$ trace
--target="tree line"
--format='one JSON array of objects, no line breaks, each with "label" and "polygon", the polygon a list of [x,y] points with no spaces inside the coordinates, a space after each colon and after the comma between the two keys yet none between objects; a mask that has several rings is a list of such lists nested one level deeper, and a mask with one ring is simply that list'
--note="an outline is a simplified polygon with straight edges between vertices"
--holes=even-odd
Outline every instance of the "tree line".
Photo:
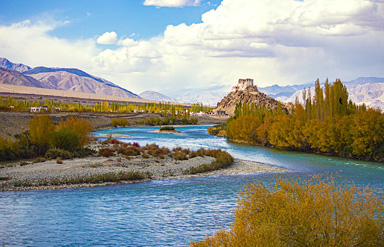
[{"label": "tree line", "polygon": [[70,103],[63,102],[59,100],[52,100],[46,99],[42,102],[37,100],[31,102],[25,99],[9,97],[0,97],[0,111],[9,111],[26,112],[30,111],[30,107],[46,107],[48,112],[52,111],[77,112],[102,112],[125,113],[139,112],[154,113],[168,113],[174,116],[182,114],[185,112],[201,112],[199,111],[210,112],[213,108],[198,103],[196,104],[192,104],[190,110],[182,106],[182,105],[158,102],[160,103],[152,103],[136,104],[125,102],[127,103],[122,103],[103,101],[96,102],[93,104],[86,104],[79,101]]},{"label": "tree line", "polygon": [[270,146],[285,149],[310,152],[324,153],[338,156],[378,161],[384,161],[384,117],[379,109],[368,108],[364,105],[357,105],[348,99],[348,93],[345,85],[338,79],[333,83],[325,82],[324,87],[320,86],[319,80],[315,81],[314,97],[310,89],[304,89],[302,95],[304,104],[300,104],[298,98],[293,106],[292,113],[288,114],[280,106],[273,110],[267,109],[263,106],[257,106],[253,104],[238,104],[235,113],[235,117],[228,120],[226,127],[226,133],[229,140],[244,142],[257,145]]}]

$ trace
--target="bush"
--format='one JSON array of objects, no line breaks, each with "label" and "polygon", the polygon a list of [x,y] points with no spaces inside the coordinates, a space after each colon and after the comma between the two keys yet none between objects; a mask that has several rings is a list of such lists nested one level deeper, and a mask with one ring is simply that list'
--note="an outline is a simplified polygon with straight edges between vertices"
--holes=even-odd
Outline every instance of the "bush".
[{"label": "bush", "polygon": [[235,214],[235,220],[231,230],[219,230],[214,237],[208,237],[200,242],[192,242],[190,246],[384,246],[384,210],[383,201],[377,198],[372,190],[366,188],[362,189],[352,186],[337,185],[331,177],[325,180],[319,177],[315,177],[311,180],[302,182],[294,179],[277,179],[274,188],[270,188],[262,183],[246,185],[244,191],[240,193],[240,197]]},{"label": "bush", "polygon": [[188,172],[190,173],[188,174],[194,174],[212,171],[227,167],[227,166],[231,165],[233,161],[233,157],[228,153],[219,149],[208,150],[200,149],[199,149],[197,153],[199,153],[204,156],[204,155],[209,156],[216,158],[215,161],[211,162],[211,164],[203,164],[199,166],[190,168]]},{"label": "bush", "polygon": [[145,153],[142,153],[141,157],[145,159],[149,158],[150,157],[149,154]]},{"label": "bush", "polygon": [[173,131],[176,129],[172,126],[164,126],[160,128],[160,131]]},{"label": "bush", "polygon": [[129,125],[129,121],[127,119],[123,118],[117,119],[118,118],[114,118],[111,120],[111,124],[113,127],[120,126],[124,126]]},{"label": "bush", "polygon": [[44,162],[47,160],[43,157],[40,157],[36,158],[34,161],[33,159],[33,163],[37,163]]},{"label": "bush", "polygon": [[73,131],[68,129],[63,128],[53,134],[51,138],[50,143],[52,148],[63,149],[63,150],[72,151],[79,147],[79,138],[76,132]]},{"label": "bush", "polygon": [[117,151],[117,153],[122,154],[129,156],[135,156],[140,155],[141,152],[140,152],[139,148],[135,147],[131,146],[133,147],[120,147]]},{"label": "bush", "polygon": [[72,152],[73,156],[74,157],[78,158],[82,158],[87,156],[92,155],[96,153],[95,151],[89,148],[79,148],[77,149]]},{"label": "bush", "polygon": [[139,143],[135,142],[131,145],[135,147],[140,147]]},{"label": "bush", "polygon": [[60,149],[50,149],[46,152],[45,157],[47,159],[56,159],[60,157],[62,159],[69,159],[73,158],[73,155],[68,151]]},{"label": "bush", "polygon": [[104,148],[104,149],[99,150],[99,156],[108,157],[112,156],[114,151],[112,149],[108,148]]},{"label": "bush", "polygon": [[175,154],[173,156],[174,159],[179,160],[188,160],[188,157],[186,153],[182,152],[175,152]]}]

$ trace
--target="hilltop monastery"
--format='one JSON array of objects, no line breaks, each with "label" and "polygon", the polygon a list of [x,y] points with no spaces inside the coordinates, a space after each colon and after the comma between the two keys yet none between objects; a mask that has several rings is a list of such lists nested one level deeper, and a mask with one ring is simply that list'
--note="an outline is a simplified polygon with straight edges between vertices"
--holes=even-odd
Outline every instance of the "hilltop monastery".
[{"label": "hilltop monastery", "polygon": [[238,84],[232,88],[231,92],[242,91],[246,89],[248,87],[255,87],[253,83],[253,79],[252,79],[246,78],[248,79],[239,79]]}]

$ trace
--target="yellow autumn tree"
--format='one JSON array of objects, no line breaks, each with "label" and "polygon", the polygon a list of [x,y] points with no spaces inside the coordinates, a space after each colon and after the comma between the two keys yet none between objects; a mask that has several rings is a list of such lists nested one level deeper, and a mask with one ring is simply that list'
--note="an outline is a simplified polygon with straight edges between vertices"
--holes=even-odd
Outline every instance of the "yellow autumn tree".
[{"label": "yellow autumn tree", "polygon": [[89,135],[93,131],[93,127],[91,123],[86,119],[74,117],[75,116],[70,116],[70,117],[65,120],[67,121],[62,121],[58,127],[58,129],[63,129],[63,128],[74,131],[78,136],[79,138],[79,146],[82,147],[90,142],[91,138]]},{"label": "yellow autumn tree", "polygon": [[50,137],[51,137],[55,130],[55,126],[51,119],[52,118],[48,115],[34,115],[34,116],[29,122],[29,132],[31,139],[32,143],[36,144],[38,146],[38,150],[39,154],[43,153],[48,149]]},{"label": "yellow autumn tree", "polygon": [[275,247],[284,246],[384,246],[384,210],[383,201],[377,198],[374,192],[368,188],[362,189],[355,186],[347,186],[338,184],[331,178],[324,180],[320,177],[316,177],[307,181],[300,181],[294,178],[284,179],[278,178],[274,187],[268,187],[264,184],[258,183],[246,185],[243,192],[241,192],[237,208],[235,212],[235,220],[230,230],[220,230],[214,236],[205,238],[202,242],[192,242],[190,246],[271,246]]}]

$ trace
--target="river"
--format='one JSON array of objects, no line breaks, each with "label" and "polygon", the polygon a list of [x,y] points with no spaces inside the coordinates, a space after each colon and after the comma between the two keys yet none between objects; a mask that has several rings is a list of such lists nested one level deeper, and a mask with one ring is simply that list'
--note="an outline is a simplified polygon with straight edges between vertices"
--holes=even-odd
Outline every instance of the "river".
[{"label": "river", "polygon": [[[233,210],[236,205],[238,193],[246,183],[257,181],[271,184],[277,174],[251,174],[182,179],[174,179],[126,185],[120,185],[89,188],[16,192],[0,192],[0,244],[7,246],[170,246],[187,246],[191,240],[199,240],[222,228],[229,228],[233,217]],[[115,133],[132,136],[129,138],[117,138],[127,142],[137,142],[141,145],[152,143],[171,148],[178,146],[195,150],[202,148],[220,148],[229,152],[236,158],[260,162],[289,169],[289,174],[279,174],[283,176],[295,176],[299,178],[306,179],[316,174],[332,173],[337,175],[339,181],[377,188],[384,189],[384,168],[383,164],[303,153],[283,151],[271,148],[249,146],[240,144],[228,143],[225,138],[207,135],[207,126],[190,126],[175,128],[183,133],[179,135],[156,133],[157,127],[134,127],[106,130],[95,132],[96,136],[104,134]]]}]

